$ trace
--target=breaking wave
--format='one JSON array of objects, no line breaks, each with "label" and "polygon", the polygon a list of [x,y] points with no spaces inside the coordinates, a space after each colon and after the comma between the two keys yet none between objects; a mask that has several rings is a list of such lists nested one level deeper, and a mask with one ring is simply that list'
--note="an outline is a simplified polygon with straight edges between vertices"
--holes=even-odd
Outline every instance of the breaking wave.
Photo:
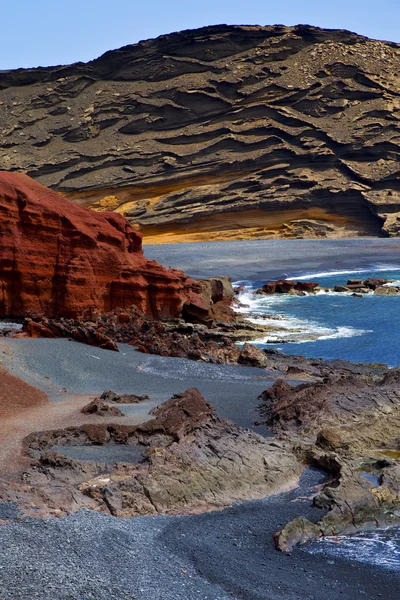
[{"label": "breaking wave", "polygon": [[360,269],[352,270],[333,270],[324,272],[303,274],[299,276],[291,276],[287,278],[294,281],[307,280],[315,280],[316,278],[327,277],[332,277],[340,275],[357,275],[361,274],[375,272],[373,273],[382,272],[391,272],[400,271],[400,267],[390,265],[386,265],[380,264],[372,267]]},{"label": "breaking wave", "polygon": [[0,330],[7,329],[22,329],[22,324],[20,323],[5,321],[0,320]]},{"label": "breaking wave", "polygon": [[400,527],[393,528],[381,529],[370,531],[361,532],[355,535],[328,537],[324,538],[320,541],[312,544],[309,548],[310,553],[327,553],[334,557],[342,558],[375,565],[388,569],[400,572]]},{"label": "breaking wave", "polygon": [[[315,321],[285,314],[285,305],[297,296],[282,295],[258,296],[254,294],[250,286],[247,290],[241,293],[238,298],[241,305],[236,310],[244,316],[249,322],[265,326],[271,329],[266,335],[252,342],[256,344],[295,343],[304,343],[324,340],[355,337],[363,335],[371,330],[358,329],[350,325],[333,327],[324,325]],[[321,294],[328,294],[337,295],[336,293],[320,291]]]}]

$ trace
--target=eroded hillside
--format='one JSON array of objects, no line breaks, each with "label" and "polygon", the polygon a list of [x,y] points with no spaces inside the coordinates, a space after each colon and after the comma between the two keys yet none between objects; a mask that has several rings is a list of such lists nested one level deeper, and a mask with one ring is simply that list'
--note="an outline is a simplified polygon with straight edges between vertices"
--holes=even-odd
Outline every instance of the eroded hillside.
[{"label": "eroded hillside", "polygon": [[375,41],[345,31],[325,30],[305,26],[285,27],[215,26],[168,35],[113,51],[87,64],[4,72],[0,73],[0,165],[4,170],[21,170],[83,205],[99,210],[117,210],[139,224],[148,242],[287,236],[397,235],[400,230],[399,132],[400,104],[400,45]]}]

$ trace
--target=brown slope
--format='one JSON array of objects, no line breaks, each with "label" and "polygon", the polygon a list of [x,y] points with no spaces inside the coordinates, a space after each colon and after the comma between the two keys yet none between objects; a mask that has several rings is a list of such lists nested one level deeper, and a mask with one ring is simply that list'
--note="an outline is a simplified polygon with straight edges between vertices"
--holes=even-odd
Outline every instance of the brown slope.
[{"label": "brown slope", "polygon": [[399,143],[400,87],[400,45],[372,40],[346,31],[317,29],[309,26],[283,27],[221,26],[171,34],[107,53],[95,61],[63,67],[12,71],[0,74],[0,161],[6,170],[22,170],[83,205],[100,210],[124,212],[139,225],[150,241],[186,239],[225,237],[379,234],[397,235],[400,221]]}]

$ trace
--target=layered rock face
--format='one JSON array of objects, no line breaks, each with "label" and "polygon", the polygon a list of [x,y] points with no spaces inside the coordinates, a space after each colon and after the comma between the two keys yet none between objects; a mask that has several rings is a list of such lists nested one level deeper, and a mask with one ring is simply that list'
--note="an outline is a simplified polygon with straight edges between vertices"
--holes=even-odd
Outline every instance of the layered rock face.
[{"label": "layered rock face", "polygon": [[[25,438],[25,451],[34,459],[24,473],[21,480],[12,487],[0,487],[0,498],[12,500],[18,497],[19,504],[27,513],[31,513],[33,504],[45,514],[70,513],[83,507],[91,508],[122,517],[162,513],[183,513],[224,507],[236,500],[261,497],[295,487],[303,467],[291,451],[291,445],[266,439],[217,417],[214,407],[207,402],[195,387],[173,397],[153,410],[154,418],[140,425],[131,426],[112,423],[90,424],[79,427],[35,433]],[[112,448],[124,446],[132,451],[132,458],[125,463],[109,464],[73,460],[56,451],[59,445],[76,447],[100,446]]]},{"label": "layered rock face", "polygon": [[371,40],[346,31],[317,29],[309,26],[286,27],[215,26],[168,35],[110,52],[88,64],[14,71],[0,73],[0,161],[7,170],[22,170],[83,205],[102,211],[118,210],[139,223],[148,241],[282,236],[336,236],[383,233],[398,235],[400,210],[399,175],[400,48],[396,44]]},{"label": "layered rock face", "polygon": [[261,411],[266,421],[283,439],[288,438],[294,443],[298,443],[296,453],[310,464],[323,467],[331,473],[332,479],[314,499],[316,506],[329,510],[316,526],[304,519],[291,522],[275,537],[276,546],[282,550],[290,550],[296,543],[324,535],[336,534],[342,531],[354,531],[366,525],[374,527],[380,524],[397,523],[400,518],[400,396],[399,391],[400,369],[386,371],[383,377],[376,372],[349,375],[339,371],[319,382],[299,385],[296,389],[284,381],[279,380],[261,395]]},{"label": "layered rock face", "polygon": [[166,269],[154,261],[149,261],[143,256],[140,234],[136,233],[122,216],[114,213],[97,213],[76,205],[24,175],[0,172],[0,316],[76,316],[88,309],[96,309],[104,312],[113,308],[134,305],[144,313],[152,317],[174,317],[181,314],[187,277],[180,271]]}]

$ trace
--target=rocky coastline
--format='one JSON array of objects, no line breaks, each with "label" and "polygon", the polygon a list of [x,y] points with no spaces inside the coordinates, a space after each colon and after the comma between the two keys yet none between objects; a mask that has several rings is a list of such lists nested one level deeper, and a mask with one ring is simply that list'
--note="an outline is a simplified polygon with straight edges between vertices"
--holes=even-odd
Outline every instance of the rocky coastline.
[{"label": "rocky coastline", "polygon": [[[163,320],[150,318],[133,306],[123,309],[118,308],[107,313],[96,311],[87,311],[77,319],[25,319],[21,331],[11,330],[6,334],[18,337],[65,337],[102,348],[118,351],[118,343],[128,343],[135,346],[143,353],[185,358],[223,364],[239,364],[263,367],[267,365],[266,351],[248,343],[270,336],[279,335],[282,331],[279,315],[256,315],[256,320],[246,304],[247,297],[241,295],[249,293],[244,284],[233,289],[230,279],[226,276],[194,281],[191,287],[197,292],[183,307],[181,319]],[[384,296],[400,296],[400,283],[383,278],[362,279],[350,279],[346,283],[329,288],[312,281],[277,280],[268,282],[253,292],[254,296],[290,295],[301,296],[322,293],[341,293],[360,298],[369,293]],[[290,329],[286,329],[280,343],[290,342]],[[274,321],[271,325],[271,316]]]},{"label": "rocky coastline", "polygon": [[[327,292],[347,293],[360,297],[364,294],[369,294],[374,293],[378,295],[400,295],[400,282],[395,281],[384,278],[369,278],[365,279],[348,279],[346,284],[336,285],[332,288],[319,286],[318,282],[306,281],[280,280],[268,282],[256,290],[254,294],[261,295],[285,294],[303,296],[307,294],[315,294],[322,291]],[[244,286],[237,290],[237,292],[243,291]]]},{"label": "rocky coastline", "polygon": [[[335,535],[397,523],[400,518],[399,460],[400,456],[399,421],[400,417],[399,370],[379,365],[357,365],[343,361],[312,360],[288,356],[276,351],[266,351],[264,370],[269,369],[276,382],[260,395],[259,422],[270,428],[274,437],[266,439],[217,417],[215,410],[195,388],[176,395],[152,411],[152,418],[138,425],[131,425],[120,409],[127,403],[132,404],[149,400],[147,395],[104,393],[82,409],[82,413],[91,417],[91,423],[33,433],[26,437],[23,445],[24,467],[2,481],[0,493],[3,502],[16,502],[26,515],[64,515],[85,508],[125,517],[160,514],[191,514],[224,508],[239,500],[262,497],[296,486],[299,477],[306,467],[317,467],[327,474],[326,481],[314,494],[313,503],[323,514],[316,523],[299,516],[275,533],[276,549],[289,552],[297,545],[325,535]],[[123,446],[129,450],[132,456],[124,461],[86,460],[84,454],[79,458],[71,458],[65,450],[73,447],[78,454],[85,448],[102,448],[110,450]],[[308,383],[293,384],[296,379]]]},{"label": "rocky coastline", "polygon": [[[123,395],[106,392],[95,400],[96,410],[83,408],[83,425],[34,432],[26,437],[23,444],[23,465],[0,482],[1,502],[18,506],[21,513],[37,518],[72,515],[83,508],[119,517],[200,514],[223,509],[243,500],[262,498],[296,487],[301,476],[311,467],[325,473],[325,481],[309,493],[317,518],[304,506],[285,525],[277,517],[272,531],[276,548],[290,555],[296,545],[324,536],[393,524],[399,520],[400,496],[398,462],[400,457],[399,422],[398,370],[388,370],[384,365],[357,365],[343,361],[327,361],[288,356],[276,350],[262,351],[248,343],[240,351],[250,357],[256,350],[256,370],[282,379],[261,394],[259,420],[271,429],[274,437],[266,439],[217,417],[215,410],[196,390],[190,389],[173,397],[156,408],[149,420],[137,425],[130,425],[128,416],[116,414],[113,409],[122,410],[125,402],[140,404],[147,401],[141,393]],[[131,455],[129,459],[86,459],[84,449],[105,451],[126,448]],[[67,453],[72,448],[77,453],[73,459]]]},{"label": "rocky coastline", "polygon": [[[397,522],[400,517],[399,428],[400,420],[399,371],[382,366],[290,356],[274,349],[262,349],[251,343],[272,330],[273,326],[251,321],[247,306],[241,305],[243,288],[233,290],[230,277],[214,276],[195,280],[180,271],[165,268],[143,256],[139,238],[122,219],[118,224],[106,215],[100,216],[120,232],[113,241],[99,234],[86,209],[79,209],[73,226],[65,224],[65,200],[57,198],[58,205],[48,226],[63,247],[54,265],[50,249],[46,276],[39,261],[33,270],[22,259],[36,260],[24,247],[12,265],[4,259],[2,316],[24,318],[21,332],[6,325],[3,343],[25,343],[82,342],[100,352],[116,356],[129,347],[140,356],[174,360],[189,359],[210,368],[246,367],[256,371],[255,380],[269,382],[259,398],[260,410],[251,427],[268,427],[264,436],[218,416],[216,409],[199,390],[189,385],[184,393],[176,388],[169,400],[157,401],[132,383],[122,391],[76,396],[52,383],[65,398],[58,408],[44,393],[33,387],[28,389],[6,372],[0,372],[4,392],[0,399],[4,415],[2,424],[7,446],[1,457],[0,506],[17,506],[22,517],[67,517],[85,509],[119,518],[198,514],[223,510],[244,501],[272,497],[294,490],[310,468],[317,468],[326,478],[308,495],[318,518],[309,518],[309,508],[286,523],[277,521],[273,531],[276,549],[290,553],[295,546],[319,537]],[[13,209],[4,249],[15,243],[11,228],[36,230],[35,219],[49,219],[47,190],[24,178],[7,176],[1,193],[3,204]],[[57,265],[73,263],[83,248],[101,274],[102,292],[67,273],[65,298],[60,298],[53,284]],[[304,296],[322,291],[317,282],[283,279],[267,282],[254,296],[280,294]],[[329,291],[359,295],[397,288],[394,281],[371,279],[349,280],[346,285]],[[139,295],[110,293],[132,285]],[[17,304],[10,293],[14,280],[18,280]],[[111,263],[119,268],[110,279],[105,267]],[[52,247],[39,230],[38,239]],[[22,414],[15,403],[14,398],[20,398]],[[103,360],[90,352],[89,359]],[[135,373],[144,367],[138,361]],[[43,385],[37,373],[35,383]],[[158,300],[150,302],[153,291]]]},{"label": "rocky coastline", "polygon": [[275,537],[276,546],[281,550],[290,551],[296,543],[310,540],[325,535],[354,532],[363,528],[397,524],[400,520],[400,478],[399,463],[400,453],[399,420],[400,416],[399,369],[388,370],[383,376],[378,369],[371,369],[369,374],[350,374],[338,371],[318,382],[308,383],[293,387],[282,380],[278,381],[261,395],[260,411],[266,422],[282,440],[288,439],[296,445],[296,453],[310,464],[319,465],[330,472],[331,480],[314,499],[315,505],[329,512],[316,524],[301,520],[287,524]]},{"label": "rocky coastline", "polygon": [[[0,600],[338,600],[399,600],[400,565],[312,553],[314,548],[384,529],[393,556],[400,556],[400,369],[373,360],[399,365],[398,325],[400,202],[398,158],[400,46],[344,31],[311,27],[218,25],[166,35],[109,52],[86,64],[0,71],[0,343]],[[197,241],[215,243],[156,247],[150,245]]]}]

